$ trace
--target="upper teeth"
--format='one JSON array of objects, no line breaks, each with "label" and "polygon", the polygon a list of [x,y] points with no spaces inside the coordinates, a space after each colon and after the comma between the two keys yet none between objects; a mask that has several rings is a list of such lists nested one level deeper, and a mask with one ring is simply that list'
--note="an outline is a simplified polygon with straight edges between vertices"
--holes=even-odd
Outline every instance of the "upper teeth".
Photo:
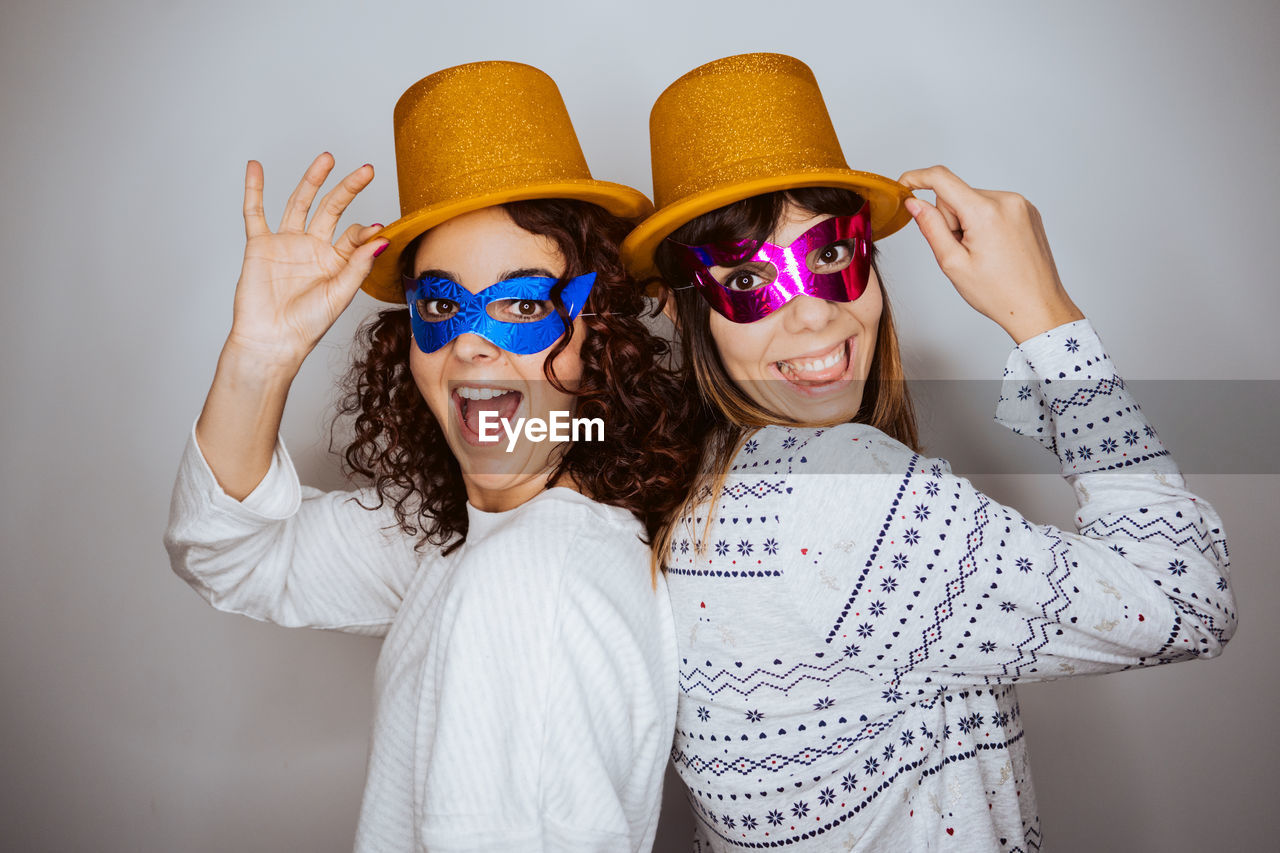
[{"label": "upper teeth", "polygon": [[835,349],[825,358],[806,361],[779,361],[778,366],[788,368],[795,372],[812,371],[822,370],[831,367],[843,360],[844,356],[844,346]]},{"label": "upper teeth", "polygon": [[508,393],[512,393],[512,389],[500,389],[484,387],[460,386],[456,389],[459,396],[465,399],[472,400],[488,400]]}]

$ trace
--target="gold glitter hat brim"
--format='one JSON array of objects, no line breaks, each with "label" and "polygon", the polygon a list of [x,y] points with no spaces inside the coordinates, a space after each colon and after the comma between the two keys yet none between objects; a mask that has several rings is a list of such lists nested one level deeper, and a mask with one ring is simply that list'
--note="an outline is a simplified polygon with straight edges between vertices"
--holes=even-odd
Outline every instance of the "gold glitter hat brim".
[{"label": "gold glitter hat brim", "polygon": [[385,302],[404,303],[405,297],[399,263],[402,252],[420,235],[439,224],[466,213],[508,202],[541,199],[568,199],[593,203],[624,219],[637,220],[654,210],[653,205],[642,193],[627,186],[600,181],[585,180],[580,182],[565,182],[514,187],[508,190],[456,201],[446,202],[417,211],[386,226],[375,238],[389,240],[389,247],[379,255],[362,288],[373,297]]},{"label": "gold glitter hat brim", "polygon": [[871,227],[873,239],[882,239],[903,228],[912,219],[902,203],[913,194],[908,188],[894,180],[873,173],[850,170],[817,170],[771,176],[705,191],[665,206],[641,222],[624,241],[621,252],[623,261],[636,279],[642,281],[658,274],[653,258],[657,248],[672,232],[700,216],[735,202],[770,192],[807,187],[832,187],[850,189],[860,194],[871,205]]},{"label": "gold glitter hat brim", "polygon": [[526,64],[503,61],[467,63],[439,71],[415,83],[399,98],[394,111],[396,162],[401,217],[382,230],[378,237],[389,241],[363,284],[364,290],[379,300],[402,303],[405,296],[398,263],[406,247],[423,232],[461,214],[508,202],[538,199],[568,199],[593,203],[624,219],[637,220],[654,210],[646,195],[629,187],[592,178],[558,87],[546,73]]},{"label": "gold glitter hat brim", "polygon": [[640,224],[624,242],[623,257],[632,273],[643,280],[657,274],[652,258],[660,242],[676,229],[701,215],[752,196],[794,188],[823,186],[852,189],[870,204],[873,238],[881,239],[901,228],[911,218],[901,203],[912,194],[907,188],[879,174],[849,169],[812,69],[796,58],[774,53],[753,53],[727,57],[699,66],[670,84],[656,100],[649,119],[654,196],[658,211]]}]

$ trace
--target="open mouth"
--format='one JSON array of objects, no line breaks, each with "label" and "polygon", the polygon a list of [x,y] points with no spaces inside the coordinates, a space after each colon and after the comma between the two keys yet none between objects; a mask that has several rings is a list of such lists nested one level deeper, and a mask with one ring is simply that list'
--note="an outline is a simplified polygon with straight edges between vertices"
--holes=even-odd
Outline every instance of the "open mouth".
[{"label": "open mouth", "polygon": [[856,335],[845,340],[825,351],[793,359],[776,361],[770,365],[771,369],[795,391],[808,396],[818,396],[842,388],[853,380],[853,367],[852,356]]},{"label": "open mouth", "polygon": [[482,385],[459,385],[452,388],[451,395],[460,424],[460,434],[466,443],[477,446],[490,446],[505,444],[506,434],[501,423],[505,420],[514,423],[516,413],[519,409],[523,399],[522,393],[513,389]]}]

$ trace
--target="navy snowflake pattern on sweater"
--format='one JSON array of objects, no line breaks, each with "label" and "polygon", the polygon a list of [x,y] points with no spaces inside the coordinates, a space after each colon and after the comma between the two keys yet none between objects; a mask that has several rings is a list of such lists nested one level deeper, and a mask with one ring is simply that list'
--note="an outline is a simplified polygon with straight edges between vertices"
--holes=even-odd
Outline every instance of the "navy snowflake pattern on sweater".
[{"label": "navy snowflake pattern on sweater", "polygon": [[716,501],[683,520],[668,559],[668,582],[678,628],[680,705],[673,761],[689,790],[698,820],[698,849],[931,849],[1025,851],[1040,849],[1040,830],[1015,689],[1017,681],[1102,672],[1218,654],[1235,629],[1225,537],[1214,510],[1187,490],[1169,454],[1127,391],[1086,320],[1045,333],[1013,350],[996,419],[1054,451],[1077,496],[1076,532],[1038,525],[988,498],[939,460],[922,457],[870,427],[850,424],[826,429],[765,428],[752,435]]}]

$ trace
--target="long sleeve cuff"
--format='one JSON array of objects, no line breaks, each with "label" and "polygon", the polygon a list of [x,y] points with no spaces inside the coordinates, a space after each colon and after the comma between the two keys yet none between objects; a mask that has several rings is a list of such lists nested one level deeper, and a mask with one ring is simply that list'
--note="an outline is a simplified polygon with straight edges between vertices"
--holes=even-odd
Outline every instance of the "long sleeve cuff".
[{"label": "long sleeve cuff", "polygon": [[1057,455],[1065,476],[1141,466],[1145,470],[1176,473],[1177,469],[1158,435],[1126,388],[1088,319],[1081,319],[1042,333],[1014,348],[1006,364],[995,420],[1018,434],[1032,436]]},{"label": "long sleeve cuff", "polygon": [[217,509],[248,522],[282,520],[297,514],[301,501],[301,489],[296,471],[282,439],[278,437],[268,472],[250,494],[240,501],[229,496],[218,483],[198,444],[193,423],[179,469],[177,488],[180,493],[201,502],[206,502]]}]

